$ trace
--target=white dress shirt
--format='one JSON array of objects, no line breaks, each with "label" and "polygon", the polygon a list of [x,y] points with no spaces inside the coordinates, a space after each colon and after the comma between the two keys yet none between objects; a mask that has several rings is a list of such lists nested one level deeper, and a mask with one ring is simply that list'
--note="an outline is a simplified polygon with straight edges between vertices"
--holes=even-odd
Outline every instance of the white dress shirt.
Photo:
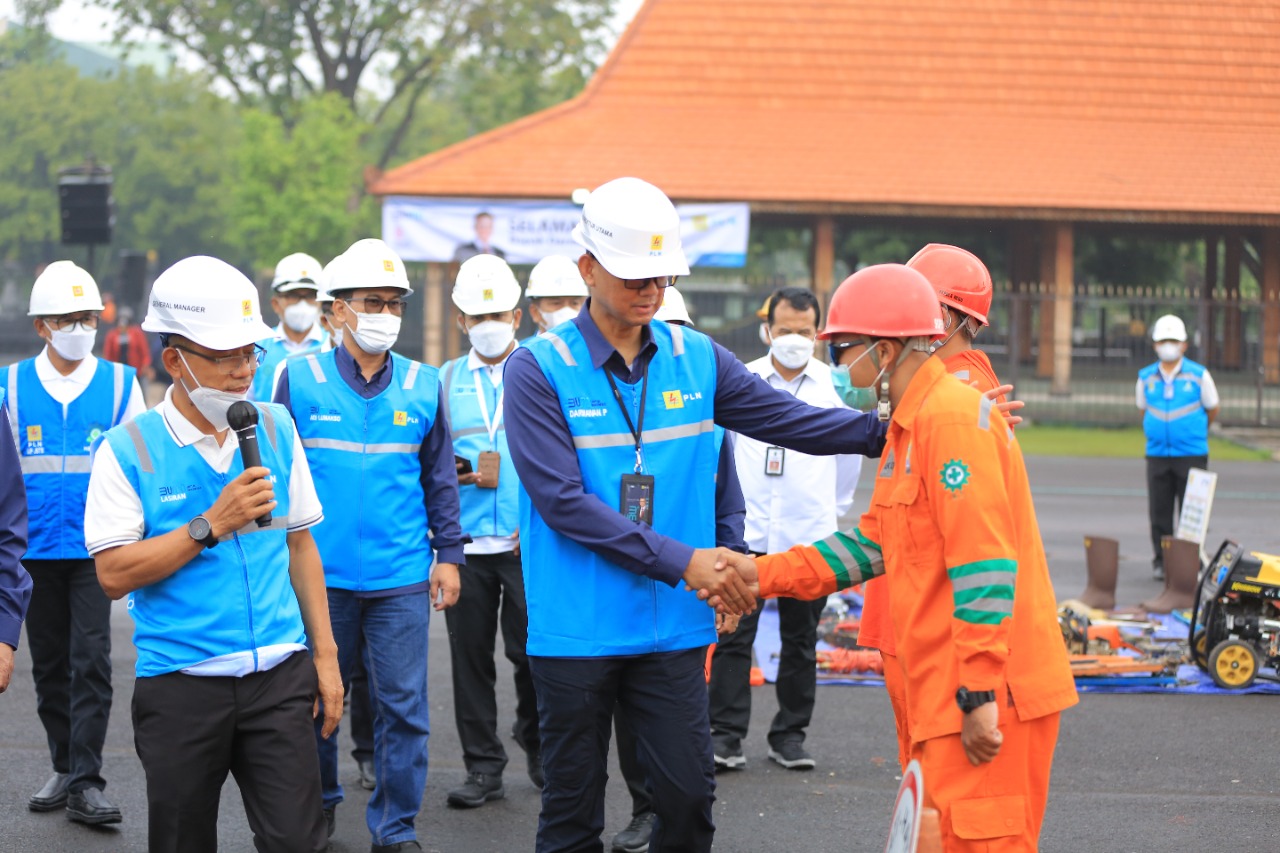
[{"label": "white dress shirt", "polygon": [[[109,443],[101,442],[93,461],[86,503],[85,526],[86,547],[90,554],[140,541],[143,537],[145,519],[141,499],[124,473]],[[229,429],[221,442],[197,429],[172,403],[172,385],[156,411],[163,417],[170,437],[181,447],[194,446],[206,463],[218,473],[228,472],[239,444]],[[287,519],[287,531],[293,532],[314,526],[323,520],[323,513],[301,443],[295,429],[289,487],[290,510]],[[292,654],[306,647],[296,644],[281,644],[219,656],[182,670],[185,674],[205,676],[242,676],[251,672],[271,669]],[[193,507],[192,518],[203,509]]]},{"label": "white dress shirt", "polygon": [[[65,416],[67,406],[80,396],[93,380],[99,360],[91,354],[81,361],[71,373],[65,376],[56,369],[50,360],[47,345],[35,358],[36,375],[42,385],[52,398],[63,406]],[[128,421],[145,411],[146,407],[140,386],[135,375],[130,391],[123,420]]]},{"label": "white dress shirt", "polygon": [[[837,530],[838,519],[851,508],[862,460],[858,455],[812,456],[788,449],[783,453],[783,475],[775,476],[765,474],[769,445],[748,437],[730,433],[734,446],[736,465],[746,505],[745,540],[750,551],[776,553],[798,544],[807,544],[825,538]],[[823,408],[848,408],[833,389],[830,366],[812,358],[801,374],[789,382],[777,372],[770,355],[746,364],[749,370],[759,375],[773,387],[786,392],[811,405]]]}]

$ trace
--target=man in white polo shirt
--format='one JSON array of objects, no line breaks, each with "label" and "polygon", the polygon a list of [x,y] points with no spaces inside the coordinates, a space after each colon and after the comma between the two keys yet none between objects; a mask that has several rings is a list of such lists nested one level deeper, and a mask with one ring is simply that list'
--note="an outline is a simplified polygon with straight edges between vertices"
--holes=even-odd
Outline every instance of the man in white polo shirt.
[{"label": "man in white polo shirt", "polygon": [[[746,502],[746,544],[751,553],[775,553],[822,537],[838,527],[836,520],[850,509],[861,464],[861,456],[810,456],[735,434],[733,438],[738,476]],[[800,288],[784,288],[774,293],[766,304],[762,337],[771,345],[769,354],[745,365],[774,388],[784,391],[811,405],[826,408],[845,408],[835,391],[829,366],[813,358],[813,349],[820,323],[820,307],[813,292]],[[816,697],[816,629],[825,601],[777,600],[782,647],[776,686],[778,709],[768,735],[770,758],[790,770],[812,769],[815,763],[803,745]],[[749,674],[760,609],[743,617],[737,631],[721,638],[713,655],[709,693],[709,704],[715,762],[718,769],[742,769],[746,763],[741,742],[747,735],[751,705]]]}]

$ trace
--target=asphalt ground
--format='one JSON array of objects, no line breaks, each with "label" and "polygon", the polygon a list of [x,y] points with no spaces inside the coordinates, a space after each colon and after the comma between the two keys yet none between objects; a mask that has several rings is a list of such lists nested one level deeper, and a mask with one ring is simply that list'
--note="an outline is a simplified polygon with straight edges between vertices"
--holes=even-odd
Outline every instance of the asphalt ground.
[{"label": "asphalt ground", "polygon": [[[1064,713],[1041,849],[1045,851],[1280,851],[1279,706],[1270,696],[1085,695],[1079,706]],[[746,770],[720,775],[715,808],[718,851],[813,853],[883,850],[897,782],[896,748],[888,700],[879,688],[822,686],[807,744],[819,763],[813,772],[784,771],[766,759],[765,731],[776,707],[771,686],[756,688]],[[120,602],[113,615],[116,696],[104,759],[108,794],[125,812],[120,827],[95,830],[69,823],[61,813],[31,814],[24,804],[50,773],[43,732],[36,717],[29,658],[21,648],[13,685],[0,701],[0,853],[35,851],[145,851],[146,807],[143,773],[133,750],[129,713],[133,656],[130,621]],[[1075,595],[1084,587],[1083,534],[1116,536],[1121,542],[1120,604],[1136,603],[1160,589],[1151,579],[1142,460],[1030,459],[1029,463],[1041,526],[1059,598]],[[436,618],[431,629],[430,674],[432,713],[431,768],[417,829],[426,850],[478,852],[532,850],[540,797],[524,775],[523,754],[511,743],[505,798],[469,812],[448,809],[444,795],[465,776],[455,730],[444,621]],[[1222,462],[1210,534],[1212,544],[1229,535],[1252,549],[1280,552],[1280,464]],[[349,798],[338,810],[338,827],[331,848],[336,853],[369,850],[363,812],[368,795],[354,784],[355,768],[344,732],[343,775]],[[220,850],[253,850],[237,788],[230,780],[225,788],[219,826]],[[606,803],[606,841],[629,820],[630,802],[613,763]],[[506,659],[499,658],[501,731],[509,732],[514,702]]]}]

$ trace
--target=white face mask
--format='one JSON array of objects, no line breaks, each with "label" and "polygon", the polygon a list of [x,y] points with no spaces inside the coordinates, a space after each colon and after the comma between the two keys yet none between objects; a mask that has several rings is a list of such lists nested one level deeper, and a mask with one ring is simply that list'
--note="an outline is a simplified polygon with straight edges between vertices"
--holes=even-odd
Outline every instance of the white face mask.
[{"label": "white face mask", "polygon": [[[192,403],[218,433],[229,428],[227,413],[232,404],[246,400],[248,392],[239,394],[207,388],[196,380],[197,386],[194,390],[187,387],[183,379],[182,385]],[[194,380],[194,375],[182,351],[178,350],[181,359]]]},{"label": "white face mask", "polygon": [[96,340],[96,329],[89,329],[77,324],[66,330],[55,329],[46,322],[45,324],[51,334],[51,346],[61,357],[69,361],[76,362],[83,360],[91,353]]},{"label": "white face mask", "polygon": [[318,306],[303,300],[296,303],[288,305],[284,310],[282,317],[283,321],[288,328],[297,333],[303,333],[311,330],[319,318],[320,310]]},{"label": "white face mask", "polygon": [[346,327],[353,336],[354,342],[365,352],[371,354],[379,354],[390,350],[396,342],[401,326],[401,317],[389,313],[369,314],[354,312],[357,319],[357,328]]},{"label": "white face mask", "polygon": [[770,345],[770,353],[777,362],[787,369],[796,370],[805,366],[814,353],[814,341],[800,334],[785,334],[772,339]]},{"label": "white face mask", "polygon": [[1182,355],[1182,351],[1180,343],[1176,342],[1162,342],[1156,344],[1155,348],[1158,357],[1161,362],[1170,363],[1178,361]]},{"label": "white face mask", "polygon": [[514,329],[512,324],[499,321],[484,321],[467,330],[468,335],[472,345],[480,355],[486,358],[496,358],[504,354],[514,340]]},{"label": "white face mask", "polygon": [[543,321],[543,331],[549,330],[560,324],[571,320],[578,316],[581,310],[570,306],[566,306],[555,310],[541,313]]},{"label": "white face mask", "polygon": [[335,349],[343,346],[344,332],[343,326],[333,326],[331,320],[328,327],[331,343],[331,347]]}]

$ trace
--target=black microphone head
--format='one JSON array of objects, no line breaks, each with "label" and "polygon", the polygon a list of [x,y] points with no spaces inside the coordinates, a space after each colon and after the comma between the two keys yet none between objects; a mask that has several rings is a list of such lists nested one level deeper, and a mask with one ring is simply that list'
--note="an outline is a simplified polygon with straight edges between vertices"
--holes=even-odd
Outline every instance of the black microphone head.
[{"label": "black microphone head", "polygon": [[237,432],[252,428],[258,424],[259,414],[255,406],[247,401],[237,401],[228,408],[227,418],[229,426]]}]

